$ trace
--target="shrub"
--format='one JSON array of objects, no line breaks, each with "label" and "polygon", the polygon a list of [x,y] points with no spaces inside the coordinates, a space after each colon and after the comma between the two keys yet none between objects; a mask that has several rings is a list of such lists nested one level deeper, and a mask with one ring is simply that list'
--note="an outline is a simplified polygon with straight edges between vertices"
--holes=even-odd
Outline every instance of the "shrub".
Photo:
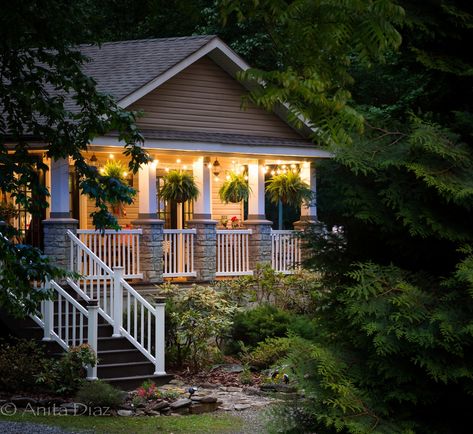
[{"label": "shrub", "polygon": [[227,334],[232,324],[232,319],[236,311],[236,305],[232,302],[228,301],[225,294],[209,287],[194,286],[190,288],[182,289],[172,285],[163,285],[161,289],[167,297],[166,308],[166,341],[168,358],[178,366],[186,364],[193,369],[197,369],[209,361],[212,354],[211,347],[212,342],[215,347],[220,347],[220,339]]},{"label": "shrub", "polygon": [[264,342],[259,342],[255,349],[243,356],[243,361],[248,364],[260,369],[266,369],[277,363],[277,362],[288,354],[292,342],[291,338],[285,337],[279,337],[275,338],[267,338]]},{"label": "shrub", "polygon": [[264,304],[253,309],[237,313],[234,318],[231,333],[231,338],[227,344],[227,352],[234,354],[238,353],[241,349],[240,341],[251,349],[259,343],[269,337],[284,337],[287,333],[293,317],[290,313],[268,304]]},{"label": "shrub", "polygon": [[44,369],[46,361],[43,349],[33,341],[24,339],[16,339],[10,342],[4,341],[0,342],[0,390],[10,392],[29,391],[42,388],[36,383],[36,379]]},{"label": "shrub", "polygon": [[77,401],[85,404],[91,407],[103,407],[116,408],[120,406],[124,399],[124,393],[107,383],[100,380],[88,381],[83,383],[78,392],[76,397]]}]

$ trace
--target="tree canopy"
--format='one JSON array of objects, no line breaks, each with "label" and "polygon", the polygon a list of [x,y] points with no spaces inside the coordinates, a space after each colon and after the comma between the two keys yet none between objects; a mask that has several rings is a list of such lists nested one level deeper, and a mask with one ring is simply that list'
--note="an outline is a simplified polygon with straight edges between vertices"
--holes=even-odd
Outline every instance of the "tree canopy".
[{"label": "tree canopy", "polygon": [[[16,203],[31,213],[36,213],[47,206],[46,196],[50,193],[39,183],[38,172],[48,168],[32,154],[37,143],[46,149],[46,156],[53,159],[71,158],[80,181],[79,186],[82,192],[94,200],[98,210],[93,213],[94,224],[100,228],[117,226],[117,221],[107,208],[107,202],[130,200],[130,190],[124,185],[120,188],[113,179],[101,176],[95,167],[88,165],[83,153],[94,136],[116,129],[125,144],[124,152],[129,158],[130,169],[136,173],[140,164],[150,160],[141,146],[143,140],[134,123],[135,114],[122,110],[109,96],[98,93],[94,80],[82,73],[81,66],[86,60],[76,48],[79,43],[90,39],[89,16],[80,3],[61,0],[34,0],[26,2],[10,2],[3,5],[0,20],[0,145],[0,189],[14,197]],[[13,245],[9,237],[14,229],[8,227],[0,238],[0,261],[2,268],[0,275],[0,301],[4,307],[26,311],[32,311],[38,298],[45,297],[43,293],[31,290],[31,280],[44,281],[62,272],[50,265],[40,252],[29,246]],[[34,193],[29,197],[24,190],[29,190]]]}]

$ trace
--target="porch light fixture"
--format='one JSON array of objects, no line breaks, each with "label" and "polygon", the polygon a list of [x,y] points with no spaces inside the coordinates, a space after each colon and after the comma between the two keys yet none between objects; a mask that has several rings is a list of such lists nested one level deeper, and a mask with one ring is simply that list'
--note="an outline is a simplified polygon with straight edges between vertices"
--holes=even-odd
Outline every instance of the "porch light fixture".
[{"label": "porch light fixture", "polygon": [[216,159],[213,164],[213,173],[216,178],[218,178],[219,175],[221,170],[220,168],[220,164],[216,157]]},{"label": "porch light fixture", "polygon": [[98,160],[94,152],[91,156],[89,162],[90,160],[90,165],[94,167],[97,167],[98,165]]}]

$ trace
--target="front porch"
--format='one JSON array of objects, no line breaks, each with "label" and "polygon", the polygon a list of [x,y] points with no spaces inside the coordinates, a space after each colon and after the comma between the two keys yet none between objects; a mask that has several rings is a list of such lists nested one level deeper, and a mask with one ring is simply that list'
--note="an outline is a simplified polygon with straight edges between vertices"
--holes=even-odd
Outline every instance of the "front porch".
[{"label": "front porch", "polygon": [[[292,226],[301,227],[301,223],[317,220],[316,206],[304,207],[298,210],[272,206],[265,198],[265,182],[274,174],[289,171],[297,172],[315,193],[315,162],[282,155],[276,157],[268,156],[207,155],[202,153],[188,153],[150,152],[155,161],[142,167],[136,175],[125,173],[127,182],[138,191],[132,204],[124,206],[117,218],[123,230],[98,232],[92,227],[90,213],[94,211],[94,203],[70,187],[73,183],[69,162],[50,162],[50,175],[47,179],[51,193],[51,207],[44,224],[45,253],[63,262],[70,261],[66,246],[64,255],[58,255],[57,230],[70,230],[109,267],[124,267],[124,277],[148,283],[158,283],[169,278],[175,278],[206,282],[219,278],[252,274],[257,263],[270,263],[277,272],[289,273],[298,267],[301,261],[300,240]],[[200,194],[195,201],[180,204],[162,200],[158,194],[166,174],[173,168],[192,173]],[[243,173],[250,187],[248,200],[237,203],[224,203],[219,196],[219,190],[230,173]],[[126,166],[126,162],[116,148],[92,147],[86,157],[101,170],[110,161],[120,161]],[[268,215],[276,216],[277,224],[269,220]]]}]

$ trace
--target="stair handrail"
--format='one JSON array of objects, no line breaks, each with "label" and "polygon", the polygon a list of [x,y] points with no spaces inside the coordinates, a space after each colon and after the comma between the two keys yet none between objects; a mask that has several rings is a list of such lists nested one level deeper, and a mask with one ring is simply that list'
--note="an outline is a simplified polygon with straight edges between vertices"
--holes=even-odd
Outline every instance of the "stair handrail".
[{"label": "stair handrail", "polygon": [[[164,348],[165,350],[164,335],[165,326],[164,319],[164,302],[160,299],[154,307],[127,282],[123,278],[124,267],[111,268],[106,264],[72,232],[68,229],[67,234],[71,241],[71,271],[74,271],[74,264],[73,253],[74,245],[84,252],[104,271],[110,281],[112,290],[110,292],[112,306],[108,315],[99,304],[99,312],[113,328],[113,337],[124,336],[146,357],[155,365],[155,375],[164,375],[165,371]],[[70,286],[86,299],[87,295],[72,279],[67,279]],[[127,299],[127,308],[125,312],[127,316],[127,323],[125,328],[123,324],[123,298],[124,292]],[[138,335],[137,324],[137,309],[139,305],[142,315],[140,321],[142,334]],[[130,305],[132,297],[134,308],[134,329],[130,327],[131,310]],[[154,352],[151,340],[151,326],[154,321]],[[146,337],[144,325],[144,315],[145,309],[148,316]],[[82,276],[94,278],[98,276]],[[101,274],[98,278],[103,277]]]},{"label": "stair handrail", "polygon": [[[96,354],[98,349],[97,343],[98,311],[96,302],[92,300],[87,302],[87,309],[83,306],[66,291],[59,284],[53,280],[48,280],[38,289],[43,289],[47,291],[53,290],[53,297],[46,299],[41,302],[41,318],[37,314],[31,315],[32,319],[43,329],[43,341],[56,341],[66,352],[70,347],[87,343]],[[97,365],[91,366],[87,366],[87,379],[92,380],[97,379]],[[84,335],[85,319],[87,322],[87,336]],[[55,312],[55,299],[57,299],[57,312]],[[57,313],[57,322],[55,325],[55,313]],[[64,325],[62,314],[64,313]]]}]

